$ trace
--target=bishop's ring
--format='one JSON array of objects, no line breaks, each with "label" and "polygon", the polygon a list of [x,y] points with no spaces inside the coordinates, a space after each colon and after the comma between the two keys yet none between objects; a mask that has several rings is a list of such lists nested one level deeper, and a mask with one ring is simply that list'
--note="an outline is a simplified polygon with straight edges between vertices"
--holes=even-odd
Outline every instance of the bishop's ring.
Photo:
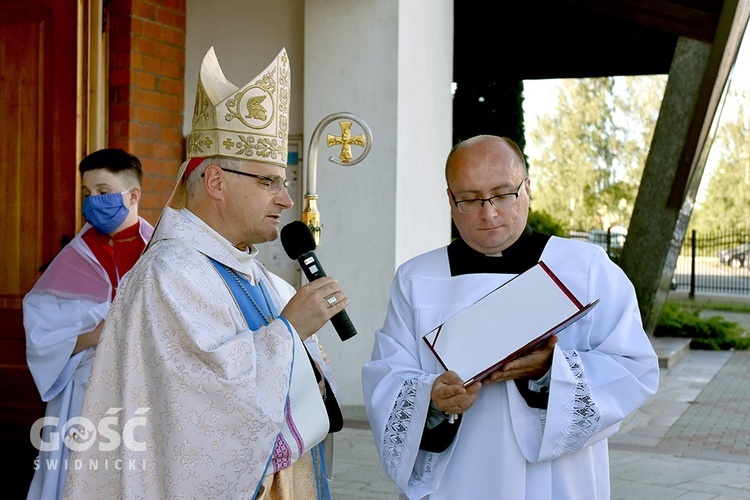
[{"label": "bishop's ring", "polygon": [[337,302],[337,298],[333,295],[328,295],[330,296],[325,297],[325,299],[328,303],[330,307],[334,306]]}]

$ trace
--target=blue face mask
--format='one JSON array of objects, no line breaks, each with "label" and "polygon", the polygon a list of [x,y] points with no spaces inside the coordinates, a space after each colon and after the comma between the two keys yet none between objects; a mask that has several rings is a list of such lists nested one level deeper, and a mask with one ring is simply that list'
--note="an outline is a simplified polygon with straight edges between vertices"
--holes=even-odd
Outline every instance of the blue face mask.
[{"label": "blue face mask", "polygon": [[111,193],[86,197],[83,202],[83,215],[89,224],[102,233],[107,234],[113,233],[125,220],[131,211],[124,204],[123,195],[131,190],[127,190],[121,193]]}]

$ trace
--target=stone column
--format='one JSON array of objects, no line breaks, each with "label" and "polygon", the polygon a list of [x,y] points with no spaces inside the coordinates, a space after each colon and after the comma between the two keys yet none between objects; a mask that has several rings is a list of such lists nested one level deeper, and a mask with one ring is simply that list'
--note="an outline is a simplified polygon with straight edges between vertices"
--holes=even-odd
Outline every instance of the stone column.
[{"label": "stone column", "polygon": [[620,264],[635,286],[646,331],[652,335],[659,322],[704,169],[709,146],[716,127],[717,113],[725,97],[728,78],[750,15],[750,0],[732,0],[724,3],[716,33],[712,45],[684,38],[678,40],[665,92],[635,206]]}]

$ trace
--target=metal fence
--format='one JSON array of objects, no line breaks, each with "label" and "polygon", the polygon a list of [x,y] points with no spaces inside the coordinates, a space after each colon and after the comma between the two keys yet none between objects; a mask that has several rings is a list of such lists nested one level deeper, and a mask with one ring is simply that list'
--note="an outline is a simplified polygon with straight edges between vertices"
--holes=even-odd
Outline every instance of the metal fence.
[{"label": "metal fence", "polygon": [[625,241],[627,232],[623,229],[618,227],[605,230],[597,229],[593,229],[589,231],[578,230],[569,232],[568,238],[593,243],[605,249],[612,260],[616,262],[618,261]]},{"label": "metal fence", "polygon": [[740,230],[697,235],[694,230],[684,241],[673,276],[673,287],[679,290],[687,290],[692,297],[697,292],[718,293],[734,295],[750,295],[750,231]]},{"label": "metal fence", "polygon": [[[750,295],[750,230],[738,230],[699,235],[694,231],[684,240],[673,275],[672,289],[686,291],[692,296],[697,292],[736,295]],[[600,230],[570,231],[569,238],[592,242],[603,247],[614,261],[618,261],[625,238],[624,234]]]}]

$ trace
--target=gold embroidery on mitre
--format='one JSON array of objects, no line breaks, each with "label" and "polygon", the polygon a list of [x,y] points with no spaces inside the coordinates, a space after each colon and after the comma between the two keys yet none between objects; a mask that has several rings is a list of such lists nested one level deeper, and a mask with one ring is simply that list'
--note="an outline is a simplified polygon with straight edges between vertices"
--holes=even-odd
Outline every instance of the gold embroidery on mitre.
[{"label": "gold embroidery on mitre", "polygon": [[191,133],[188,140],[188,157],[221,156],[268,163],[286,167],[288,144],[288,119],[290,94],[290,75],[288,58],[284,48],[273,62],[256,78],[239,89],[225,79],[212,47],[204,58],[200,73]]}]

